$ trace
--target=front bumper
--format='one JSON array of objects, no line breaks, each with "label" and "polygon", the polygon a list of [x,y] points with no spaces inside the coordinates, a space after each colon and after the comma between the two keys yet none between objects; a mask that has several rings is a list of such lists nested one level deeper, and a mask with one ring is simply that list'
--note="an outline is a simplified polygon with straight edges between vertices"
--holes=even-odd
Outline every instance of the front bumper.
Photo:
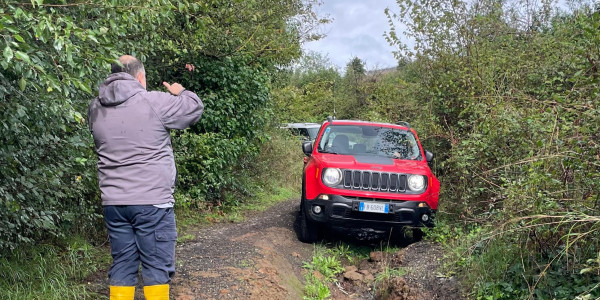
[{"label": "front bumper", "polygon": [[[306,215],[314,222],[324,223],[336,226],[357,226],[373,228],[388,228],[392,226],[434,227],[433,219],[436,211],[431,209],[424,201],[409,201],[363,198],[349,197],[338,195],[328,195],[329,200],[313,199],[304,201],[303,209]],[[363,212],[358,210],[361,202],[369,202],[380,203],[389,205],[388,213]],[[321,212],[317,214],[314,210],[314,206],[320,206]],[[423,215],[427,215],[427,221],[423,221]]]}]

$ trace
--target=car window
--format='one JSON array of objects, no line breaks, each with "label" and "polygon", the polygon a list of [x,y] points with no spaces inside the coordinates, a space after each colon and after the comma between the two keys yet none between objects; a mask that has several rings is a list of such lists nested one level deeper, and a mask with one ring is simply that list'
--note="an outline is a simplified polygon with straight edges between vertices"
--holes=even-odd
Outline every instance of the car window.
[{"label": "car window", "polygon": [[307,132],[310,139],[312,140],[316,139],[320,128],[318,127],[315,127],[311,128],[307,128]]},{"label": "car window", "polygon": [[279,127],[289,130],[292,134],[300,137],[301,139],[306,140],[315,140],[318,134],[320,129],[320,125],[316,124],[312,124],[306,125],[298,123],[290,123],[290,124],[283,126]]},{"label": "car window", "polygon": [[318,151],[323,153],[372,155],[389,157],[398,159],[421,160],[421,150],[414,135],[409,131],[384,127],[361,125],[330,125],[325,130],[318,144]]},{"label": "car window", "polygon": [[298,128],[298,134],[304,137],[309,138],[309,134],[307,129],[305,128]]}]

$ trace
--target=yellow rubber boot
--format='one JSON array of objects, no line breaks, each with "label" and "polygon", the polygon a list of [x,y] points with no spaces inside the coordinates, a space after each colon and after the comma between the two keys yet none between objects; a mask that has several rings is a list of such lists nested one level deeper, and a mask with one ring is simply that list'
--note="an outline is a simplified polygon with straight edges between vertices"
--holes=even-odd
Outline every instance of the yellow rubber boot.
[{"label": "yellow rubber boot", "polygon": [[168,284],[164,284],[162,285],[161,285],[144,286],[144,293],[146,300],[169,300],[169,286]]},{"label": "yellow rubber boot", "polygon": [[132,300],[134,299],[135,291],[135,286],[110,286],[110,300]]}]

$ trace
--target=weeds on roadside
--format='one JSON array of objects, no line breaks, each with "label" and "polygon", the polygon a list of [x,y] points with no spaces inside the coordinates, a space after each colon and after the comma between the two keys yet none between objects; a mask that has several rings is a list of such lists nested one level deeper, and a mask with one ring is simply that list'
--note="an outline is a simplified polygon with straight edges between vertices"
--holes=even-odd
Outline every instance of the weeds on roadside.
[{"label": "weeds on roadside", "polygon": [[305,275],[306,283],[303,299],[308,300],[320,300],[329,298],[332,295],[327,285],[320,280],[311,272],[310,272]]},{"label": "weeds on roadside", "polygon": [[[600,221],[599,217],[576,214],[564,215],[539,215],[516,218],[493,227],[472,226],[463,228],[447,226],[433,230],[429,235],[436,240],[441,238],[445,247],[450,255],[446,260],[444,268],[449,273],[460,272],[468,286],[472,286],[472,296],[477,299],[529,299],[536,298],[545,299],[543,295],[551,289],[554,299],[600,299],[600,256],[597,240],[588,238],[600,228]],[[593,255],[597,258],[582,259]]]},{"label": "weeds on roadside", "polygon": [[4,279],[0,282],[0,299],[13,300],[38,299],[42,300],[77,299],[97,299],[97,295],[92,295],[81,282],[86,277],[98,270],[99,266],[110,259],[106,251],[99,249],[80,239],[75,239],[67,243],[66,250],[55,246],[43,245],[27,250],[13,251],[14,255],[9,258],[0,258],[0,278]]},{"label": "weeds on roadside", "polygon": [[334,245],[326,250],[329,255],[336,257],[341,260],[345,260],[351,264],[354,264],[362,259],[368,258],[371,250],[370,248],[362,246],[349,245],[349,244],[343,242],[339,242]]},{"label": "weeds on roadside", "polygon": [[[328,283],[337,281],[336,277],[345,270],[342,264],[343,261],[352,265],[369,258],[370,252],[377,250],[370,247],[353,245],[342,242],[332,244],[316,245],[313,253],[312,262],[304,262],[303,266],[308,272],[304,275],[306,282],[304,299],[326,299],[331,294],[327,284]],[[393,278],[405,276],[406,270],[392,265],[391,254],[398,252],[400,248],[382,244],[380,251],[386,253],[383,263],[383,271],[376,275],[374,283],[376,289],[384,286],[388,286]]]},{"label": "weeds on roadside", "polygon": [[406,270],[402,268],[394,268],[390,267],[389,263],[383,268],[382,272],[378,273],[375,277],[373,284],[373,289],[375,293],[378,297],[376,298],[381,298],[385,299],[389,291],[388,291],[391,286],[393,286],[393,280],[396,278],[402,277],[406,274]]},{"label": "weeds on roadside", "polygon": [[330,295],[330,291],[326,284],[328,283],[337,281],[336,276],[344,271],[338,256],[327,250],[321,245],[315,245],[311,262],[304,262],[303,266],[308,272],[304,275],[306,282],[304,293],[304,299],[310,300],[317,299],[327,299]]}]

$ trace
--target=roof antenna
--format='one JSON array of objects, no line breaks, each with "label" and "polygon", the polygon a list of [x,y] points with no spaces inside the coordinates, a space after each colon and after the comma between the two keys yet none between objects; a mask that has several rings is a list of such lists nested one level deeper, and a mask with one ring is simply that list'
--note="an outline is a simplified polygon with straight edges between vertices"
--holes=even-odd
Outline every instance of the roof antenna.
[{"label": "roof antenna", "polygon": [[407,127],[410,131],[411,127],[410,124],[407,122],[402,121],[398,121],[397,123],[396,121],[396,124],[402,126]]},{"label": "roof antenna", "polygon": [[[335,98],[333,98],[333,119],[336,119],[336,108],[335,106],[336,102]],[[333,81],[331,82],[332,88],[332,95],[336,94],[335,93],[335,81]]]}]

